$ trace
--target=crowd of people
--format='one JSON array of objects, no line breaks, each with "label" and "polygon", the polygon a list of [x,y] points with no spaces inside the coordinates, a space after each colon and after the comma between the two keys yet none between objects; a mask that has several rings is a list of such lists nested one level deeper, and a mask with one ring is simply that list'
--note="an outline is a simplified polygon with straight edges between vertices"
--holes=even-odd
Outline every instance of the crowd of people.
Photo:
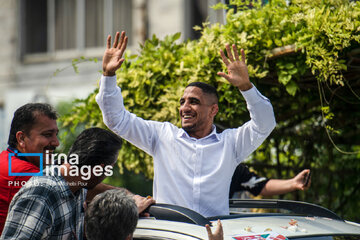
[{"label": "crowd of people", "polygon": [[[268,179],[257,176],[242,163],[269,136],[276,124],[273,109],[269,99],[263,96],[249,80],[244,52],[241,48],[239,53],[235,45],[225,45],[226,54],[220,49],[220,55],[228,71],[217,73],[240,91],[245,100],[251,119],[241,126],[218,133],[214,124],[214,118],[218,111],[219,98],[215,88],[207,83],[199,82],[190,83],[185,89],[180,101],[179,116],[181,120],[181,129],[170,123],[145,120],[126,110],[120,88],[116,82],[116,72],[121,66],[128,39],[124,32],[115,34],[114,42],[108,35],[106,49],[103,58],[103,71],[96,100],[103,114],[103,121],[111,131],[98,128],[90,128],[83,131],[76,139],[67,155],[71,159],[60,164],[46,164],[41,160],[54,153],[55,149],[59,146],[57,120],[58,115],[51,105],[42,103],[28,103],[16,110],[12,120],[7,149],[0,154],[0,225],[1,239],[131,239],[139,217],[149,215],[143,211],[155,202],[173,204],[191,209],[207,217],[229,214],[229,200],[235,192],[244,190],[256,195],[260,194],[266,196],[286,193],[291,191],[307,189],[311,183],[304,181],[309,174],[309,170],[304,170],[291,179]],[[154,160],[154,172],[153,197],[143,197],[132,193],[126,189],[101,183],[116,162],[123,139],[150,154]],[[211,240],[223,239],[222,225],[219,220],[214,232],[208,225],[204,226]],[[33,153],[42,153],[43,158]],[[38,173],[44,167],[43,174]]]}]

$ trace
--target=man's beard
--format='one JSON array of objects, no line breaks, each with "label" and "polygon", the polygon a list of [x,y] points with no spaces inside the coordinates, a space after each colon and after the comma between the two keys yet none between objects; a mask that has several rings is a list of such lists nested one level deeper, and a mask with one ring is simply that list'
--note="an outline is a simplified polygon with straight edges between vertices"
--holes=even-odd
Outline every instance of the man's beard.
[{"label": "man's beard", "polygon": [[189,126],[184,126],[186,127],[182,126],[182,128],[185,130],[183,131],[190,132],[194,132],[196,127],[196,124],[193,124]]}]

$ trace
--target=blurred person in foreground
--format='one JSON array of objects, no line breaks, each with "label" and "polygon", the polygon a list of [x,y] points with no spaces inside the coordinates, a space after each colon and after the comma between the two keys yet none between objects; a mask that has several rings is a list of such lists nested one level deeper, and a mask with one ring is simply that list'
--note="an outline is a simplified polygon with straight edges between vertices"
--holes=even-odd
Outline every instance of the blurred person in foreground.
[{"label": "blurred person in foreground", "polygon": [[[127,195],[124,190],[113,189],[97,195],[91,202],[86,209],[85,214],[85,228],[86,238],[89,240],[131,240],[137,224],[138,218],[137,208],[133,199]],[[218,220],[216,228],[213,234],[209,225],[205,225],[209,240],[223,240],[223,232],[220,220]]]},{"label": "blurred person in foreground", "polygon": [[104,239],[111,240],[131,240],[136,227],[138,219],[138,213],[136,205],[133,199],[123,190],[113,189],[97,195],[94,198],[88,206],[85,212],[85,226],[86,238],[89,240],[100,240]]},{"label": "blurred person in foreground", "polygon": [[[117,160],[118,153],[122,144],[121,138],[109,131],[98,128],[91,128],[83,131],[77,138],[69,151],[68,156],[75,158],[66,161],[60,165],[52,165],[45,168],[43,176],[34,176],[24,185],[14,197],[9,207],[9,211],[1,237],[1,239],[83,239],[84,225],[84,205],[88,190],[94,189],[106,176],[106,171],[114,166]],[[137,203],[140,209],[144,209],[154,202],[154,199],[141,198],[141,204]]]}]

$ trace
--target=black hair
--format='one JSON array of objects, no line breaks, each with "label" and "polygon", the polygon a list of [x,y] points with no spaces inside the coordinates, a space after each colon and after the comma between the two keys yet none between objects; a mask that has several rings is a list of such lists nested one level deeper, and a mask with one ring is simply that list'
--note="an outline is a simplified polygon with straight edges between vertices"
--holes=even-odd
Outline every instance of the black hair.
[{"label": "black hair", "polygon": [[85,229],[86,235],[89,240],[100,240],[104,239],[111,240],[124,240],[135,231],[138,219],[138,212],[136,204],[132,197],[126,194],[124,190],[112,189],[96,195],[87,208],[85,214]]},{"label": "black hair", "polygon": [[37,117],[40,115],[44,115],[53,120],[57,120],[57,114],[53,107],[49,104],[43,103],[28,103],[17,109],[14,114],[11,125],[10,130],[8,141],[8,146],[16,148],[17,144],[16,134],[18,131],[22,131],[26,134],[30,134],[29,133],[32,127],[36,122]]},{"label": "black hair", "polygon": [[216,98],[216,103],[218,103],[219,98],[217,93],[216,88],[206,83],[202,82],[192,82],[186,86],[186,88],[191,86],[200,88],[204,93],[215,96]]},{"label": "black hair", "polygon": [[79,166],[84,166],[86,165],[93,166],[102,164],[107,165],[112,165],[116,160],[119,151],[122,145],[122,141],[120,137],[115,134],[114,133],[104,129],[94,127],[84,130],[76,139],[69,151],[68,156],[72,154],[77,154],[79,161]]}]

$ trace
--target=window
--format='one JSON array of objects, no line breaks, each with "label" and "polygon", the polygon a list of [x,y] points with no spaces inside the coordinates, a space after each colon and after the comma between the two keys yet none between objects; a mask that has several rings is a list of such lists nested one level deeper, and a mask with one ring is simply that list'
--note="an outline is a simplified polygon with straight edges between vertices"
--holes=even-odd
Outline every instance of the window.
[{"label": "window", "polygon": [[186,38],[197,39],[201,37],[201,33],[193,29],[194,26],[201,26],[205,22],[210,22],[211,24],[219,22],[220,23],[224,23],[224,17],[225,12],[220,10],[215,10],[210,8],[220,2],[225,3],[225,0],[186,0],[185,9],[185,21],[186,29],[185,34]]},{"label": "window", "polygon": [[77,15],[76,6],[76,1],[70,0],[56,0],[54,1],[50,1],[51,3],[48,8],[50,13],[56,13],[53,15],[47,17],[52,19],[48,22],[52,22],[48,26],[54,28],[49,31],[56,33],[53,40],[49,35],[49,40],[54,41],[50,46],[55,44],[55,51],[59,50],[68,49],[76,49],[76,19]]},{"label": "window", "polygon": [[107,34],[114,34],[114,32],[124,30],[131,36],[132,22],[132,0],[38,0],[34,1],[24,0],[20,0],[21,41],[21,57],[37,54],[47,54],[61,51],[76,50],[82,50],[86,48],[103,48]]},{"label": "window", "polygon": [[23,26],[22,33],[26,40],[22,42],[23,47],[25,54],[46,52],[47,46],[46,37],[47,39],[47,21],[46,16],[47,2],[46,0],[30,1],[23,0],[21,7],[21,17],[22,15],[21,24],[22,28]]}]

